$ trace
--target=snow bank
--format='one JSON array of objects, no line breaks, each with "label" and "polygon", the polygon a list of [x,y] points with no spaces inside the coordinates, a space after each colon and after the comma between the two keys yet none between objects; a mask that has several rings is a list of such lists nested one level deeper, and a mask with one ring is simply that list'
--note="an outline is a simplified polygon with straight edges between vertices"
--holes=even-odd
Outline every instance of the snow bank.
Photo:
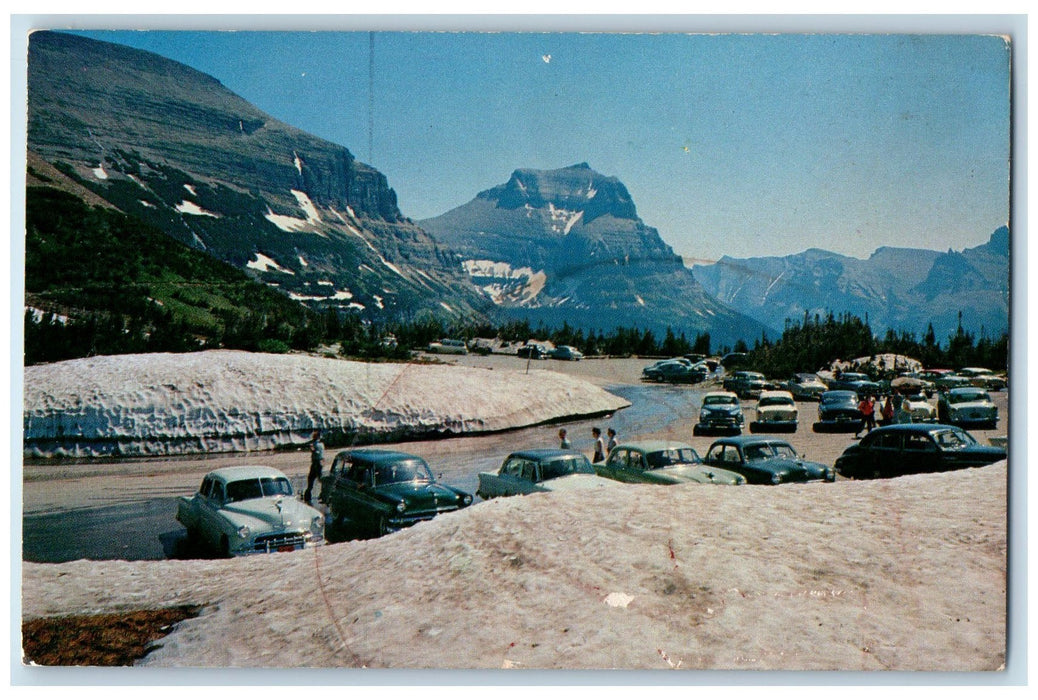
[{"label": "snow bank", "polygon": [[436,365],[362,363],[300,355],[258,354],[234,351],[211,351],[187,354],[155,354],[96,357],[25,368],[24,454],[32,457],[164,455],[209,452],[264,450],[305,443],[315,427],[326,431],[326,441],[334,445],[356,440],[395,439],[504,430],[570,417],[611,412],[630,404],[586,381],[549,371],[522,372]]},{"label": "snow bank", "polygon": [[984,468],[873,481],[770,486],[632,485],[613,482],[601,489],[495,499],[376,540],[340,543],[306,551],[221,561],[23,563],[23,618],[122,611],[179,605],[203,605],[201,616],[181,623],[143,665],[182,667],[299,667],[629,669],[716,669],[993,671],[1004,665],[1006,637],[1006,462]]}]

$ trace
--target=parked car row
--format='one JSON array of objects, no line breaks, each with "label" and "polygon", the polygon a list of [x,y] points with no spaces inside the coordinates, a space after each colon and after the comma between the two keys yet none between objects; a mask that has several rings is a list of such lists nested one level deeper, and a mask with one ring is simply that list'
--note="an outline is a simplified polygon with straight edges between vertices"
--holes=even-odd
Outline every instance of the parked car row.
[{"label": "parked car row", "polygon": [[[508,455],[497,470],[479,473],[477,495],[484,499],[541,492],[600,488],[610,480],[627,483],[744,485],[836,480],[837,475],[847,478],[879,478],[987,465],[1006,458],[1006,447],[980,445],[962,426],[974,424],[989,428],[997,425],[997,410],[984,388],[970,386],[952,389],[943,394],[936,408],[921,394],[906,395],[901,404],[902,422],[874,429],[843,452],[832,467],[807,460],[788,442],[772,435],[740,435],[745,421],[739,398],[734,392],[708,392],[704,397],[694,435],[713,431],[733,434],[714,440],[703,457],[690,445],[673,441],[637,441],[618,444],[601,463],[593,464],[579,451],[558,449],[524,449]],[[266,465],[219,468],[206,475],[194,496],[178,498],[176,517],[191,538],[227,557],[305,549],[321,544],[325,538],[325,514],[295,497],[285,474]],[[339,451],[321,482],[319,501],[327,506],[329,524],[348,524],[369,535],[380,536],[470,506],[474,497],[460,489],[438,482],[424,458],[390,449],[356,448]],[[797,405],[790,391],[763,390],[757,402],[750,432],[796,430],[798,420]],[[825,391],[820,397],[815,431],[859,427],[858,394],[852,390]]]},{"label": "parked car row", "polygon": [[694,360],[688,357],[677,357],[668,359],[660,360],[644,368],[642,372],[642,379],[646,381],[668,383],[696,383],[704,381],[712,371],[706,360]]},{"label": "parked car row", "polygon": [[517,356],[524,359],[544,359],[548,358],[561,360],[578,361],[583,359],[583,354],[577,348],[567,345],[562,345],[554,347],[549,350],[546,346],[538,343],[529,343],[520,347],[516,352]]}]

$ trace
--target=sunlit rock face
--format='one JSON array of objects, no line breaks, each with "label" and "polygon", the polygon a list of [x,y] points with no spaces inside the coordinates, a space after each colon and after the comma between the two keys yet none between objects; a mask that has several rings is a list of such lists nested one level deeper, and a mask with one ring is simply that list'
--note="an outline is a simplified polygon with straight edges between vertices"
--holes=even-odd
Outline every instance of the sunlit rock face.
[{"label": "sunlit rock face", "polygon": [[474,283],[485,291],[502,311],[512,316],[558,324],[564,322],[581,329],[610,330],[618,326],[634,326],[660,331],[668,328],[691,335],[705,331],[721,342],[760,336],[762,326],[731,311],[705,293],[658,231],[640,220],[632,197],[620,179],[595,172],[586,162],[555,170],[517,169],[505,183],[479,193],[471,202],[420,224],[464,259],[465,268]]}]

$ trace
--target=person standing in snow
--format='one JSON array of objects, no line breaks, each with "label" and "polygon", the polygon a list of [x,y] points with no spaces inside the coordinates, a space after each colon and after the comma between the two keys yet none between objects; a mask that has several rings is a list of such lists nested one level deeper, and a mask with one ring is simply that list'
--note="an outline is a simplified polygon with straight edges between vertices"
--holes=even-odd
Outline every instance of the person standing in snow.
[{"label": "person standing in snow", "polygon": [[564,428],[559,430],[558,435],[560,442],[560,449],[571,449],[571,444],[567,436],[567,432]]},{"label": "person standing in snow", "polygon": [[608,439],[606,447],[606,456],[616,447],[618,443],[616,430],[611,427],[607,429],[607,433]]},{"label": "person standing in snow", "polygon": [[310,448],[311,456],[311,462],[304,499],[307,504],[311,504],[313,484],[321,478],[323,469],[324,446],[321,440],[321,434],[320,430],[315,430],[312,435]]},{"label": "person standing in snow", "polygon": [[604,452],[605,446],[601,434],[601,430],[597,427],[592,427],[592,435],[595,441],[594,451],[592,461],[594,463],[599,463],[605,460],[605,456]]}]

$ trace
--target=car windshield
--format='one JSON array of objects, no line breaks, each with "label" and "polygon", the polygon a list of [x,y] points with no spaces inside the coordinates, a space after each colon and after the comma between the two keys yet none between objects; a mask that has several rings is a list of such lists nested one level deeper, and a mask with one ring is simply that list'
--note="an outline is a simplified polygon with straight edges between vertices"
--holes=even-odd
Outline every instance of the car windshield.
[{"label": "car windshield", "polygon": [[410,482],[432,482],[433,478],[430,469],[423,460],[414,459],[412,460],[404,460],[386,464],[377,465],[375,473],[375,485]]},{"label": "car windshield", "polygon": [[771,397],[762,397],[759,401],[759,406],[763,407],[772,406],[794,405],[794,401],[790,397],[776,396]]},{"label": "car windshield", "polygon": [[978,444],[976,440],[968,433],[960,429],[950,429],[941,431],[934,433],[934,438],[941,449],[960,449],[972,445]]},{"label": "car windshield", "polygon": [[841,381],[870,381],[870,379],[867,375],[859,373],[843,373],[841,377]]},{"label": "car windshield", "polygon": [[755,445],[748,445],[744,447],[743,452],[744,460],[748,462],[764,460],[772,457],[773,453],[769,445],[765,444],[757,444]]},{"label": "car windshield", "polygon": [[576,473],[595,474],[594,470],[587,458],[582,455],[574,455],[556,458],[543,463],[541,468],[542,480],[550,479]]},{"label": "car windshield", "polygon": [[702,462],[697,452],[691,448],[673,448],[644,454],[649,469],[658,469],[679,464],[689,464]]},{"label": "car windshield", "polygon": [[828,392],[822,396],[822,403],[827,405],[834,404],[834,405],[845,404],[857,405],[857,395],[851,392]]},{"label": "car windshield", "polygon": [[968,402],[989,400],[988,393],[982,390],[975,391],[967,391],[953,392],[948,395],[948,402],[952,404]]},{"label": "car windshield", "polygon": [[246,479],[230,482],[227,486],[227,498],[228,502],[240,501],[272,496],[292,495],[292,488],[286,477],[263,477]]},{"label": "car windshield", "polygon": [[714,406],[735,405],[738,403],[738,399],[733,396],[706,396],[702,405],[707,406]]},{"label": "car windshield", "polygon": [[792,446],[784,443],[772,444],[772,448],[775,456],[781,458],[796,458],[796,453]]}]

